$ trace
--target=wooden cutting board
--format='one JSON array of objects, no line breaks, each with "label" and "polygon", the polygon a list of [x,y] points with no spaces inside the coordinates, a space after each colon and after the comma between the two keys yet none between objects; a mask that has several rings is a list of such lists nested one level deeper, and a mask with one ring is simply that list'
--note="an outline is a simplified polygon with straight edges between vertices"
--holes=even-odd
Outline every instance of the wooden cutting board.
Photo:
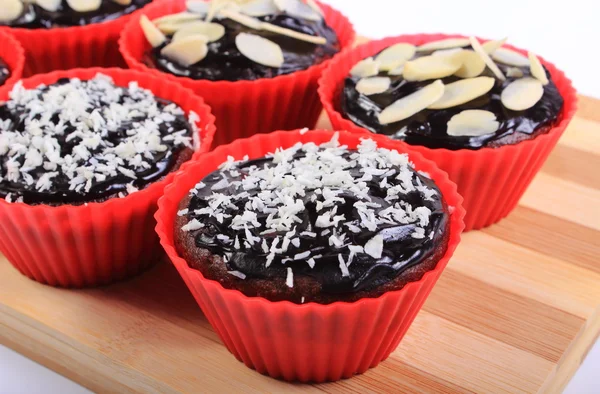
[{"label": "wooden cutting board", "polygon": [[230,355],[209,325],[174,269],[166,262],[131,281],[99,289],[72,291],[47,287],[28,280],[16,272],[5,259],[0,259],[0,342],[97,392],[188,393],[279,392],[480,392],[561,392],[600,333],[600,168],[600,100],[581,97],[579,113],[515,211],[504,221],[485,230],[468,233],[404,340],[388,360],[366,374],[344,381],[318,385],[289,384],[263,376],[247,368]]}]

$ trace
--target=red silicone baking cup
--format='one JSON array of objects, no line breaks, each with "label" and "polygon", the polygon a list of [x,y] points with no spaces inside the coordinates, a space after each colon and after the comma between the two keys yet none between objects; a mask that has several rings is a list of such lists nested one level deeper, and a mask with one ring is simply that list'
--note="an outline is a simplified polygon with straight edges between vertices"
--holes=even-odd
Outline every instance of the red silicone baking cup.
[{"label": "red silicone baking cup", "polygon": [[[333,131],[310,131],[304,134],[297,130],[256,135],[218,148],[180,172],[159,201],[159,209],[156,215],[158,232],[162,245],[220,338],[237,359],[261,373],[287,380],[323,382],[347,378],[375,366],[384,359],[396,348],[428,296],[459,242],[462,229],[464,213],[456,187],[443,171],[417,153],[411,153],[410,157],[417,169],[428,172],[441,190],[448,205],[455,209],[451,212],[449,242],[446,253],[433,270],[426,273],[421,280],[410,283],[400,290],[389,292],[377,298],[365,298],[353,303],[337,302],[327,305],[312,303],[300,305],[286,301],[272,302],[260,297],[249,297],[236,290],[223,288],[219,282],[204,278],[200,271],[190,268],[184,259],[179,256],[174,246],[174,221],[180,201],[198,181],[211,172],[230,155],[239,160],[246,154],[251,158],[258,158],[280,147],[289,147],[298,142],[327,142],[333,137]],[[339,142],[354,149],[360,141],[360,135],[341,131]],[[403,147],[396,142],[376,135],[379,146],[394,149]]]},{"label": "red silicone baking cup", "polygon": [[[162,180],[124,198],[113,198],[101,203],[90,203],[78,206],[64,205],[55,207],[44,205],[29,205],[22,203],[9,203],[0,198],[0,250],[19,271],[34,280],[50,285],[66,287],[81,287],[105,284],[135,275],[160,259],[161,253],[157,235],[154,231],[155,223],[153,216],[157,208],[157,201],[175,174],[171,173]],[[51,84],[62,78],[90,79],[100,72],[113,78],[116,85],[125,86],[132,81],[137,81],[140,87],[151,90],[156,96],[175,102],[186,112],[194,111],[201,117],[197,124],[201,140],[200,152],[206,152],[210,150],[215,131],[214,120],[209,107],[193,92],[178,85],[132,70],[92,68],[61,71],[39,75],[22,81],[25,88],[33,88],[41,84]],[[0,88],[0,101],[8,99],[9,87]]]},{"label": "red silicone baking cup", "polygon": [[[421,146],[404,144],[407,149],[418,152],[427,158],[434,161],[441,169],[447,172],[451,180],[457,184],[459,193],[464,197],[463,205],[467,212],[465,219],[466,231],[490,226],[507,216],[515,207],[528,186],[546,160],[575,113],[577,101],[576,92],[568,78],[552,64],[540,58],[551,74],[553,80],[564,99],[564,106],[558,123],[548,132],[529,140],[496,148],[484,148],[477,150],[460,149],[455,151],[444,149],[432,149]],[[452,37],[462,37],[458,35],[428,34],[404,35],[371,42],[357,47],[335,58],[323,74],[319,82],[319,92],[320,98],[334,128],[363,133],[371,133],[342,116],[339,110],[340,96],[344,81],[353,65],[395,43],[404,42],[420,45],[427,42]],[[524,50],[509,46],[516,51],[527,54]]]},{"label": "red silicone baking cup", "polygon": [[[266,132],[276,130],[290,130],[298,128],[314,126],[322,110],[322,106],[317,96],[317,85],[318,79],[330,60],[298,72],[273,78],[266,78],[254,81],[219,81],[195,80],[184,77],[178,77],[148,67],[141,61],[150,47],[139,25],[139,15],[132,18],[123,31],[119,44],[122,55],[131,68],[151,72],[156,75],[176,81],[202,95],[211,107],[217,119],[218,134],[215,140],[215,146],[230,142],[238,138],[244,138],[260,132]],[[325,4],[321,4],[327,23],[336,33],[343,49],[350,47],[354,40],[355,34],[352,25],[344,15]],[[175,0],[150,6],[142,12],[152,19],[165,15],[179,12],[185,9],[185,0]]]},{"label": "red silicone baking cup", "polygon": [[[112,21],[81,26],[45,29],[35,29],[0,27],[0,30],[7,31],[14,35],[24,48],[26,56],[26,62],[23,76],[29,76],[41,73],[46,73],[57,70],[63,70],[88,67],[118,67],[125,66],[124,61],[118,50],[118,43],[119,35],[130,18],[137,12],[122,16]],[[160,3],[165,0],[153,0]]]},{"label": "red silicone baking cup", "polygon": [[11,85],[20,79],[22,75],[25,61],[25,56],[23,48],[17,40],[10,34],[6,31],[0,30],[0,59],[4,61],[8,67],[10,75],[3,85]]}]

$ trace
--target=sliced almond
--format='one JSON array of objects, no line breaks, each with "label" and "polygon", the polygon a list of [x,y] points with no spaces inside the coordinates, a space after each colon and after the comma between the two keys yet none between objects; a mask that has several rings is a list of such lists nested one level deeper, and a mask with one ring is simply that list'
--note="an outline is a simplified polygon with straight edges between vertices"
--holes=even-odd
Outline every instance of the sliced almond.
[{"label": "sliced almond", "polygon": [[408,81],[420,81],[443,78],[452,75],[459,70],[462,65],[462,61],[460,57],[456,56],[430,56],[421,57],[407,62],[404,65],[403,77]]},{"label": "sliced almond", "polygon": [[472,47],[474,51],[478,54],[494,74],[497,78],[503,81],[507,79],[502,72],[494,62],[484,50],[479,42],[475,37],[471,36],[469,39]]},{"label": "sliced almond", "polygon": [[396,101],[381,112],[378,116],[379,122],[383,125],[400,121],[406,119],[423,110],[441,98],[444,93],[444,85],[441,80],[436,80],[436,81],[411,94]]},{"label": "sliced almond", "polygon": [[67,0],[67,3],[71,9],[77,12],[89,12],[98,10],[100,8],[102,0]]},{"label": "sliced almond", "polygon": [[515,67],[509,67],[506,71],[506,76],[512,78],[520,78],[524,76],[524,75],[523,71],[519,68]]},{"label": "sliced almond", "polygon": [[318,36],[314,36],[302,33],[297,32],[293,30],[281,27],[280,26],[264,22],[262,22],[262,29],[273,32],[293,38],[318,45],[323,45],[327,43],[326,38]]},{"label": "sliced almond", "polygon": [[324,37],[308,35],[309,34],[300,33],[296,31],[261,21],[257,19],[243,14],[232,9],[225,8],[219,11],[220,16],[226,17],[252,29],[257,30],[265,30],[307,42],[319,45],[325,44],[327,41]]},{"label": "sliced almond", "polygon": [[219,17],[219,13],[224,10],[228,9],[239,13],[239,5],[231,0],[210,0],[209,3],[209,8],[204,20],[206,22],[211,22],[215,17]]},{"label": "sliced almond", "polygon": [[321,21],[322,15],[314,10],[307,4],[300,0],[273,0],[275,4],[280,11],[285,13],[291,16],[307,20],[316,21]]},{"label": "sliced almond", "polygon": [[132,2],[132,0],[111,0],[114,2],[118,4],[123,6],[127,6],[131,4]]},{"label": "sliced almond", "polygon": [[306,4],[314,10],[314,11],[323,16],[324,14],[322,10],[315,0],[306,0]]},{"label": "sliced almond", "polygon": [[257,63],[270,67],[278,68],[281,67],[284,62],[284,57],[281,47],[277,44],[267,39],[257,35],[246,33],[241,33],[236,36],[235,42],[238,49],[245,57]]},{"label": "sliced almond", "polygon": [[494,85],[496,79],[489,77],[477,77],[475,78],[464,79],[445,85],[444,94],[440,99],[428,107],[430,109],[442,109],[454,107],[466,103],[483,95],[490,91]]},{"label": "sliced almond", "polygon": [[450,56],[459,53],[465,49],[461,48],[450,48],[448,49],[442,49],[434,51],[431,55],[432,56]]},{"label": "sliced almond", "polygon": [[480,136],[493,133],[497,131],[500,125],[496,118],[495,114],[489,111],[481,110],[465,110],[453,116],[447,124],[447,134],[451,136]]},{"label": "sliced almond", "polygon": [[201,15],[195,13],[185,12],[182,12],[174,14],[166,15],[151,21],[158,26],[162,24],[178,24],[197,20],[201,20]]},{"label": "sliced almond", "polygon": [[450,39],[445,39],[429,42],[417,47],[417,52],[431,51],[451,48],[464,47],[469,45],[469,39],[463,38],[448,38]]},{"label": "sliced almond", "polygon": [[516,80],[509,84],[501,93],[501,101],[505,108],[515,111],[522,111],[533,107],[541,98],[544,92],[542,83],[537,79],[529,77],[525,77]]},{"label": "sliced almond", "polygon": [[201,15],[206,15],[208,12],[211,4],[203,0],[190,0],[186,2],[187,11]]},{"label": "sliced almond", "polygon": [[498,40],[494,40],[488,41],[482,44],[481,45],[484,50],[487,54],[491,54],[503,46],[507,39],[506,36],[505,38]]},{"label": "sliced almond", "polygon": [[462,60],[462,65],[459,69],[454,75],[455,75],[461,78],[471,78],[479,76],[485,69],[486,65],[485,63],[478,54],[471,50],[462,50],[459,55]]},{"label": "sliced almond", "polygon": [[163,44],[166,40],[166,36],[148,19],[146,15],[142,15],[140,19],[140,25],[145,36],[148,41],[152,47],[157,47]]},{"label": "sliced almond", "polygon": [[161,50],[161,54],[183,66],[187,67],[199,62],[205,58],[208,52],[208,48],[206,44],[206,38],[203,36],[189,36],[170,43]]},{"label": "sliced almond", "polygon": [[245,26],[255,30],[262,30],[262,22],[257,19],[229,9],[223,9],[219,11],[219,14]]},{"label": "sliced almond", "polygon": [[380,64],[371,57],[364,59],[354,65],[350,72],[352,76],[364,78],[374,76],[379,73]]},{"label": "sliced almond", "polygon": [[205,43],[207,44],[211,41],[208,36],[190,29],[191,30],[181,29],[176,32],[173,36],[171,40],[171,42],[173,42],[181,40],[188,37],[193,36],[200,38],[203,38]]},{"label": "sliced almond", "polygon": [[500,63],[508,65],[520,67],[525,67],[530,65],[529,60],[523,55],[515,51],[505,48],[499,48],[491,55],[494,60]]},{"label": "sliced almond", "polygon": [[414,45],[406,43],[399,43],[391,46],[387,48],[377,55],[375,59],[377,61],[380,63],[380,70],[385,71],[389,71],[403,65],[407,61],[411,59],[416,53],[416,48]]},{"label": "sliced almond", "polygon": [[216,23],[200,21],[195,21],[187,23],[177,30],[173,37],[173,40],[177,40],[187,36],[198,35],[202,35],[207,37],[208,42],[212,42],[217,41],[225,35],[225,28],[223,25]]},{"label": "sliced almond", "polygon": [[0,8],[0,22],[9,22],[17,19],[22,14],[23,10],[23,3],[19,0],[4,0]]},{"label": "sliced almond", "polygon": [[392,70],[388,71],[388,75],[395,76],[399,76],[403,74],[404,70],[404,65],[402,65]]},{"label": "sliced almond", "polygon": [[62,0],[35,0],[35,3],[40,7],[47,11],[52,12],[56,12],[59,8],[62,2]]},{"label": "sliced almond", "polygon": [[168,22],[162,23],[157,25],[158,29],[165,34],[169,35],[174,34],[180,30],[187,28],[194,25],[199,22],[208,23],[213,23],[211,22],[205,22],[199,19],[199,20],[184,21],[178,22]]},{"label": "sliced almond", "polygon": [[275,14],[279,11],[273,0],[252,0],[247,2],[240,5],[240,12],[244,14],[249,16],[258,17]]},{"label": "sliced almond", "polygon": [[540,81],[543,85],[547,85],[549,82],[545,70],[536,55],[529,51],[528,56],[530,64],[530,71],[532,76]]},{"label": "sliced almond", "polygon": [[387,77],[370,77],[366,78],[362,78],[356,85],[356,90],[360,93],[368,96],[371,95],[382,93],[389,89],[391,83],[391,79]]}]

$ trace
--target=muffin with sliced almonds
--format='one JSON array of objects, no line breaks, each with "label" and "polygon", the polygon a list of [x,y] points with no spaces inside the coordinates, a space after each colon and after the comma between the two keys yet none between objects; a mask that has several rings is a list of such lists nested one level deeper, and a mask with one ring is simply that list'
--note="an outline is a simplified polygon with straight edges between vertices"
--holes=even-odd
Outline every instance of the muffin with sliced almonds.
[{"label": "muffin with sliced almonds", "polygon": [[203,95],[216,113],[218,126],[222,131],[218,144],[256,133],[280,129],[291,129],[314,125],[319,114],[320,107],[315,85],[328,60],[352,42],[354,35],[351,24],[338,12],[313,0],[239,0],[187,1],[177,0],[152,7],[138,20],[131,22],[124,31],[120,44],[121,52],[130,67],[168,76]]},{"label": "muffin with sliced almonds", "polygon": [[33,29],[48,29],[59,27],[81,26],[109,21],[130,13],[148,4],[152,0],[36,0],[32,1],[14,0],[0,0],[1,7],[0,12],[0,25]]},{"label": "muffin with sliced almonds", "polygon": [[511,211],[571,119],[575,108],[575,92],[569,80],[551,64],[539,59],[535,54],[507,46],[506,39],[485,41],[472,37],[455,37],[439,35],[414,35],[386,39],[361,46],[335,60],[320,81],[320,96],[335,128],[382,134],[406,142],[406,149],[415,150],[436,161],[459,186],[459,191],[465,198],[467,229],[481,228],[499,221]]},{"label": "muffin with sliced almonds", "polygon": [[0,0],[0,29],[6,29],[16,37],[24,47],[28,56],[27,73],[32,74],[78,67],[101,66],[115,66],[123,64],[115,44],[119,33],[127,20],[128,15],[150,3],[153,0]]},{"label": "muffin with sliced almonds", "polygon": [[215,1],[191,1],[187,3],[188,11],[164,16],[151,21],[145,16],[140,19],[141,28],[153,49],[149,50],[145,60],[147,65],[177,76],[216,81],[221,80],[236,81],[275,77],[306,69],[332,57],[341,49],[335,32],[323,19],[320,9],[312,2],[304,3],[298,0],[263,0],[242,3]]}]

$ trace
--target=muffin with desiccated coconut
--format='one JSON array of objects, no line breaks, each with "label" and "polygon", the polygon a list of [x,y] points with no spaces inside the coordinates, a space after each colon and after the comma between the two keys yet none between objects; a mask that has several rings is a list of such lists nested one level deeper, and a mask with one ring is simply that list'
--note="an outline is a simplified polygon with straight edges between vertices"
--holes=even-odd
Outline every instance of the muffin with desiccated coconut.
[{"label": "muffin with desiccated coconut", "polygon": [[218,148],[178,175],[159,203],[157,230],[162,244],[211,323],[230,351],[249,366],[261,372],[288,380],[319,381],[348,377],[374,366],[395,348],[423,303],[457,245],[464,213],[453,185],[440,170],[417,154],[409,155],[398,152],[399,144],[386,138],[362,139],[360,135],[343,132],[297,130],[254,136]]},{"label": "muffin with desiccated coconut", "polygon": [[132,21],[123,32],[120,44],[121,51],[130,67],[159,74],[175,80],[203,94],[215,112],[220,130],[218,144],[223,143],[258,132],[314,125],[319,114],[319,105],[315,88],[318,77],[328,61],[337,53],[351,44],[354,36],[351,24],[340,13],[325,5],[312,1],[297,0],[187,1],[178,0],[149,8],[139,20]]},{"label": "muffin with desiccated coconut", "polygon": [[320,146],[313,144],[297,145],[251,161],[234,162],[233,157],[218,170],[207,176],[181,201],[179,215],[176,221],[176,246],[180,255],[207,278],[219,281],[224,287],[236,289],[249,296],[260,296],[272,301],[287,300],[297,303],[314,302],[323,304],[378,296],[388,291],[401,289],[406,283],[417,280],[426,272],[434,267],[447,250],[449,219],[448,207],[432,180],[412,169],[407,155],[379,147],[374,140],[363,140],[355,150],[349,150],[335,140]]},{"label": "muffin with desiccated coconut", "polygon": [[[484,227],[499,221],[511,211],[573,116],[575,105],[575,92],[567,78],[551,64],[533,54],[505,45],[506,40],[482,41],[474,37],[467,38],[438,35],[417,35],[391,38],[366,44],[340,57],[324,74],[320,82],[320,96],[334,127],[383,134],[407,144],[407,149],[415,150],[432,159],[451,175],[465,199],[467,229]],[[511,164],[517,162],[522,163],[517,168]]]},{"label": "muffin with desiccated coconut", "polygon": [[0,30],[6,30],[13,34],[21,42],[28,56],[26,71],[28,75],[62,69],[96,66],[114,66],[123,64],[116,46],[118,36],[130,14],[149,4],[153,0],[0,0]]},{"label": "muffin with desiccated coconut", "polygon": [[[18,83],[9,92],[6,87],[0,94],[9,98],[0,108],[0,215],[10,228],[3,228],[4,239],[21,238],[17,241],[0,243],[1,250],[20,271],[39,281],[62,286],[79,286],[103,283],[133,274],[153,261],[151,251],[155,250],[157,240],[145,226],[153,227],[151,218],[156,200],[174,172],[197,152],[209,150],[214,129],[209,109],[191,92],[173,85],[157,88],[161,82],[135,72],[112,69],[90,69],[44,75]],[[31,257],[15,252],[16,248],[27,250]]]}]

